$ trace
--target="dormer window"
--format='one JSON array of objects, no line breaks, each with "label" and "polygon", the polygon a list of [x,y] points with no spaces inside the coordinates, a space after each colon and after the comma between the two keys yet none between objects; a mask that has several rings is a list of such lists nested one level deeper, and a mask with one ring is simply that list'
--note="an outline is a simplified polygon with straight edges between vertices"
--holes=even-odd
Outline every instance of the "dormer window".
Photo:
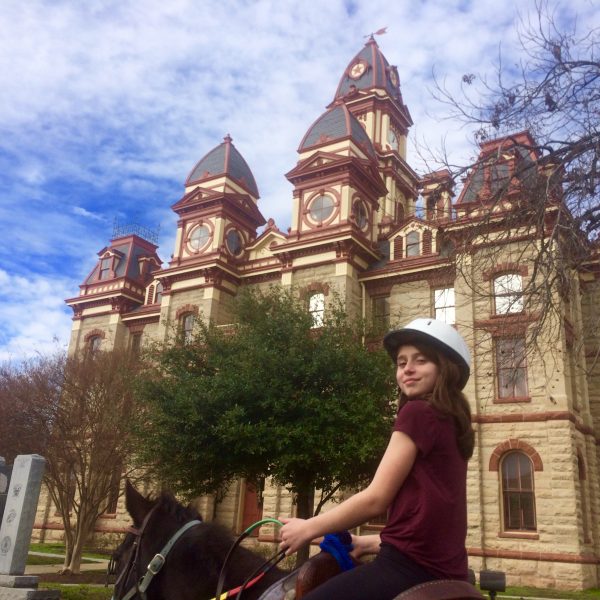
[{"label": "dormer window", "polygon": [[113,257],[107,257],[100,260],[99,280],[104,280],[109,278],[113,260]]},{"label": "dormer window", "polygon": [[409,257],[418,256],[420,253],[420,233],[416,231],[412,231],[407,234],[406,239],[406,256]]}]

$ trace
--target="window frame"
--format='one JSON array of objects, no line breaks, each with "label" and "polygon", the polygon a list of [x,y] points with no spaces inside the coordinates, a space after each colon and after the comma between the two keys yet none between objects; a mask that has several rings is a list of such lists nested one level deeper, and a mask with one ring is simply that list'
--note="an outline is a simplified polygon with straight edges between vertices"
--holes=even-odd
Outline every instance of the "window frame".
[{"label": "window frame", "polygon": [[405,257],[408,258],[416,257],[421,255],[421,246],[422,236],[419,231],[414,230],[407,233],[405,237],[405,244],[406,246]]},{"label": "window frame", "polygon": [[325,303],[325,293],[321,291],[317,291],[311,293],[308,297],[308,310],[312,318],[312,323],[311,328],[316,329],[322,327],[324,323]]},{"label": "window frame", "polygon": [[193,338],[193,333],[196,322],[196,314],[193,312],[186,312],[180,316],[180,325],[182,338],[184,343],[187,344],[191,342]]},{"label": "window frame", "polygon": [[[494,314],[499,315],[506,315],[519,314],[524,311],[523,292],[523,278],[520,273],[512,272],[495,275],[492,282],[492,287],[494,302]],[[518,282],[518,286],[514,286],[514,282]]]},{"label": "window frame", "polygon": [[[449,287],[434,288],[433,293],[433,316],[434,318],[450,325],[456,325],[456,298],[454,285]],[[444,314],[451,309],[451,321],[446,318],[440,318],[440,314]],[[450,295],[451,291],[451,303],[448,303],[448,298]],[[438,300],[443,300],[443,302],[438,302]],[[441,292],[442,296],[437,295]]]},{"label": "window frame", "polygon": [[[502,457],[499,470],[502,514],[501,512],[502,531],[508,533],[519,533],[532,534],[537,533],[537,516],[535,490],[535,470],[533,462],[527,454],[518,450],[506,452]],[[515,457],[518,461],[514,467],[516,474],[512,479],[517,481],[517,485],[509,488],[508,484],[510,473],[508,473],[508,461],[512,461]],[[510,512],[516,501],[518,513],[517,517],[518,522],[516,527],[512,526],[515,522]],[[532,512],[525,518],[523,506],[525,499],[529,505],[527,509]],[[529,466],[529,473],[524,475],[521,468],[525,465]],[[523,482],[526,475],[529,479],[530,484],[528,488]]]},{"label": "window frame", "polygon": [[[511,336],[509,337],[498,337],[494,339],[494,350],[496,385],[496,402],[507,402],[530,401],[528,385],[528,373],[526,355],[526,341],[524,336]],[[502,390],[508,388],[507,381],[511,382],[511,393],[506,393]],[[524,387],[518,389],[519,384]],[[501,356],[502,351],[506,356]]]}]

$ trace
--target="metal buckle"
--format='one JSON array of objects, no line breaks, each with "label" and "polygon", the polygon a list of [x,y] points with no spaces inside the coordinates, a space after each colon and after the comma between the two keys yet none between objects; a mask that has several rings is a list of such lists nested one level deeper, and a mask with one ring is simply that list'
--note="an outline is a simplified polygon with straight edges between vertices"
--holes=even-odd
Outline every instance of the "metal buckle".
[{"label": "metal buckle", "polygon": [[156,575],[162,568],[165,562],[165,558],[162,554],[158,553],[153,558],[148,565],[147,569],[152,575]]}]

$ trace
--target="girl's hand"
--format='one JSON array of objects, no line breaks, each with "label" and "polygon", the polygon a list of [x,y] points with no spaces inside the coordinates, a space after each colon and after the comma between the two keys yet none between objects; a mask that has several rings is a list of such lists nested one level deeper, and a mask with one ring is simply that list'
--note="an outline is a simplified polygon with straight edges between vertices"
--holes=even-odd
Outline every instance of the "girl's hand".
[{"label": "girl's hand", "polygon": [[279,531],[279,536],[281,541],[279,547],[280,550],[285,550],[287,556],[296,552],[302,547],[311,541],[316,535],[312,534],[311,520],[307,520],[296,518],[279,518],[285,524]]},{"label": "girl's hand", "polygon": [[352,535],[352,543],[354,547],[351,553],[350,553],[352,557],[358,560],[363,556],[371,554],[376,554],[379,552],[381,540],[379,534],[374,534],[372,535],[360,536]]}]

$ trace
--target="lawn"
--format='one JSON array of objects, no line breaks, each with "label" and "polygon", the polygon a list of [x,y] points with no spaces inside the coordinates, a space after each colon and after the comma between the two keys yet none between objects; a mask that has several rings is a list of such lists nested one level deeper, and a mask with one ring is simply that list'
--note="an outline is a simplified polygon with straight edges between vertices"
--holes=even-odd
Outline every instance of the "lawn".
[{"label": "lawn", "polygon": [[39,585],[40,589],[45,589],[60,590],[61,594],[61,600],[110,600],[112,595],[112,588],[108,588],[100,586],[74,585],[48,584]]},{"label": "lawn", "polygon": [[[29,550],[35,552],[40,552],[52,554],[64,554],[65,550],[65,545],[62,543],[31,543]],[[100,552],[95,549],[90,549],[84,548],[83,555],[88,558],[110,559],[110,552]],[[44,564],[50,564],[49,562]]]}]

